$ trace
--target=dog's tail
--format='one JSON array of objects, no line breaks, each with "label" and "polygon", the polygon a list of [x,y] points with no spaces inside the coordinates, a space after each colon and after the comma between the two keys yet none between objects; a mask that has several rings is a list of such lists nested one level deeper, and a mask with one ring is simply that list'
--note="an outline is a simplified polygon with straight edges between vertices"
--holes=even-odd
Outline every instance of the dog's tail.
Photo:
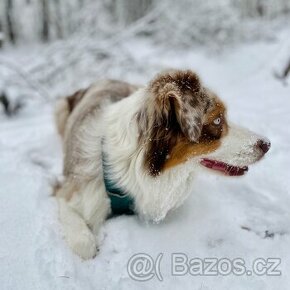
[{"label": "dog's tail", "polygon": [[64,135],[67,121],[70,115],[74,109],[81,100],[87,91],[87,89],[83,89],[76,92],[72,95],[68,96],[57,101],[57,102],[55,110],[55,119],[58,132],[63,138]]}]

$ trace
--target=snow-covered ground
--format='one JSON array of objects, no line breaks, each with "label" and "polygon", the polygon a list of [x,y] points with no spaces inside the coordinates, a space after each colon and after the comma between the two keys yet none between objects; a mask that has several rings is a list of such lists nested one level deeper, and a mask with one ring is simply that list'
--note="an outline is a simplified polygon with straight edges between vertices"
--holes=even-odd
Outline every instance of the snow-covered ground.
[{"label": "snow-covered ground", "polygon": [[[135,59],[144,64],[146,73],[142,75],[120,72],[120,77],[144,83],[152,77],[152,72],[165,67],[191,68],[198,71],[207,85],[218,93],[228,105],[229,119],[268,137],[272,144],[271,150],[261,162],[250,167],[248,174],[240,178],[229,178],[207,174],[196,177],[196,183],[187,202],[158,225],[144,224],[135,216],[121,216],[107,221],[102,231],[102,244],[99,255],[93,260],[83,262],[69,250],[62,238],[62,233],[57,217],[57,207],[55,199],[51,195],[53,181],[60,175],[62,158],[60,141],[55,130],[53,120],[53,105],[50,101],[30,104],[16,116],[8,119],[0,115],[0,270],[0,289],[84,289],[198,289],[202,290],[251,289],[260,290],[273,289],[290,290],[290,186],[289,153],[290,131],[290,86],[285,86],[273,77],[273,69],[278,66],[283,55],[285,33],[280,36],[268,43],[257,43],[229,49],[222,53],[214,53],[192,50],[167,51],[138,42],[131,49]],[[255,258],[278,258],[282,260],[278,268],[281,272],[280,276],[238,275],[193,276],[188,273],[182,276],[172,276],[172,253],[185,253],[189,258],[243,258],[249,270]],[[131,256],[138,253],[149,254],[155,259],[161,252],[160,271],[164,281],[159,281],[156,276],[145,282],[136,281],[128,275],[127,265]],[[18,50],[9,53],[9,57],[21,54]]]}]

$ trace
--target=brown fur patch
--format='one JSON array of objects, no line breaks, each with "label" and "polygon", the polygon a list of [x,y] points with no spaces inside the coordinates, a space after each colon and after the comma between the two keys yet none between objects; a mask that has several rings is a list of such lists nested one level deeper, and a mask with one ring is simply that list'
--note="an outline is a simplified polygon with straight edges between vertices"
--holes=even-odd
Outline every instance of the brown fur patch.
[{"label": "brown fur patch", "polygon": [[139,125],[140,141],[142,145],[146,147],[144,164],[152,176],[158,175],[163,169],[166,161],[172,150],[177,143],[178,138],[183,136],[190,142],[195,142],[199,140],[201,134],[203,119],[205,114],[211,105],[212,99],[208,93],[202,86],[198,77],[193,71],[170,71],[158,75],[151,81],[147,89],[148,93],[148,99],[144,107],[137,115],[137,121]]},{"label": "brown fur patch", "polygon": [[[228,126],[226,120],[226,110],[225,106],[222,102],[217,99],[216,102],[215,107],[206,115],[206,119],[203,126],[201,136],[201,140],[213,140],[218,139],[225,135],[226,134],[228,130]],[[214,124],[214,120],[218,118],[220,118],[220,124],[218,125]]]},{"label": "brown fur patch", "polygon": [[203,154],[207,154],[212,152],[216,150],[220,145],[220,140],[213,140],[196,143],[189,142],[185,139],[181,139],[172,150],[170,156],[166,162],[165,161],[164,169],[167,169],[178,165],[187,161],[191,158],[202,155]]},{"label": "brown fur patch", "polygon": [[[165,162],[164,169],[167,169],[178,165],[185,162],[191,158],[202,155],[211,153],[217,149],[221,145],[220,139],[227,134],[228,126],[226,120],[226,109],[223,103],[217,99],[215,95],[216,103],[214,107],[206,116],[206,120],[203,125],[202,132],[199,143],[190,142],[186,139],[182,138],[177,142],[172,151],[167,161]],[[220,125],[216,125],[212,122],[218,118],[222,119]]]},{"label": "brown fur patch", "polygon": [[174,109],[169,111],[169,112],[165,114],[161,112],[159,116],[153,120],[152,128],[150,132],[149,139],[145,145],[146,146],[145,159],[144,165],[149,171],[152,176],[155,176],[159,174],[163,168],[165,162],[168,155],[176,144],[177,138],[180,134],[180,130],[176,117]]},{"label": "brown fur patch", "polygon": [[152,93],[161,97],[165,94],[165,95],[169,92],[165,89],[167,85],[171,84],[173,89],[178,89],[179,95],[184,95],[187,91],[191,91],[193,93],[201,91],[201,85],[198,75],[193,72],[189,70],[185,71],[173,71],[169,71],[165,73],[160,73],[153,79],[149,85],[149,89]]},{"label": "brown fur patch", "polygon": [[155,98],[155,106],[165,111],[174,110],[176,115],[176,119],[179,124],[181,130],[186,137],[191,141],[197,141],[201,132],[202,122],[202,117],[207,110],[210,104],[210,100],[208,96],[205,92],[198,77],[194,72],[188,70],[186,71],[172,71],[157,75],[149,85],[149,91]]},{"label": "brown fur patch", "polygon": [[69,112],[72,112],[73,110],[76,106],[81,100],[87,91],[89,89],[82,89],[80,90],[79,90],[72,95],[67,97],[68,106],[69,108]]}]

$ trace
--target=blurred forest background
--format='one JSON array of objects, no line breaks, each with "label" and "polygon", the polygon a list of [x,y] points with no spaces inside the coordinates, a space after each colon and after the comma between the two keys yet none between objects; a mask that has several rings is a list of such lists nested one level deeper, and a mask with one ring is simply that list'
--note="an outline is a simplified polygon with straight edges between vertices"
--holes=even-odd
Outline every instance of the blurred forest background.
[{"label": "blurred forest background", "polygon": [[[7,114],[12,113],[21,107],[24,100],[39,96],[46,99],[52,99],[85,85],[100,77],[129,78],[138,81],[150,70],[154,71],[160,69],[160,64],[156,67],[152,64],[147,67],[141,53],[150,44],[150,49],[163,49],[172,50],[200,48],[217,52],[244,42],[274,39],[277,32],[290,24],[290,0],[218,0],[214,1],[194,0],[162,0],[158,1],[148,0],[1,0],[0,5],[0,99]],[[288,43],[289,55],[285,55],[284,63],[276,77],[284,78],[289,74],[290,66],[287,62],[290,57],[290,46]]]}]

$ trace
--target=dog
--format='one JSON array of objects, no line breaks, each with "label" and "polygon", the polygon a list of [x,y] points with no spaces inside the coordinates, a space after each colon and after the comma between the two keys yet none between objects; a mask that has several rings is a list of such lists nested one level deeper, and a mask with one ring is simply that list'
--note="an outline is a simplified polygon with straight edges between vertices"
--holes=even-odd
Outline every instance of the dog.
[{"label": "dog", "polygon": [[242,176],[248,171],[248,166],[261,159],[270,148],[269,140],[250,131],[228,122],[226,106],[217,95],[203,85],[198,75],[191,70],[170,70],[157,75],[145,86],[136,86],[125,82],[113,80],[100,81],[87,88],[59,101],[56,111],[56,120],[58,131],[63,140],[64,160],[63,181],[57,189],[55,193],[59,206],[59,215],[66,241],[72,250],[83,259],[93,258],[97,253],[99,247],[98,234],[103,223],[115,210],[119,213],[127,210],[136,214],[142,219],[157,223],[163,220],[169,212],[179,207],[191,192],[195,174],[206,168],[218,173],[230,176]]}]

